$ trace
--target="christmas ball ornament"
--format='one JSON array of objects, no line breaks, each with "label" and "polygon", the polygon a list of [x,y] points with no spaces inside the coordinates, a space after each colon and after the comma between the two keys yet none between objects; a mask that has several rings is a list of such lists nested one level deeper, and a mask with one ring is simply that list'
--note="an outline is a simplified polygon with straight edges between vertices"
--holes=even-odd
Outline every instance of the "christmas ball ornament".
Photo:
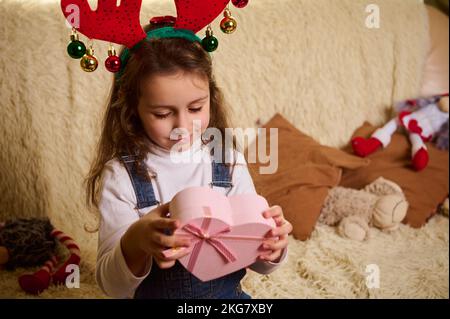
[{"label": "christmas ball ornament", "polygon": [[74,31],[73,31],[70,37],[71,41],[68,46],[67,49],[69,56],[75,59],[79,59],[83,57],[84,56],[86,52],[86,48],[83,42],[79,41],[78,36],[78,34]]},{"label": "christmas ball ornament", "polygon": [[217,38],[213,36],[213,32],[211,27],[209,26],[206,31],[206,36],[202,41],[202,45],[204,49],[208,52],[213,52],[218,49],[219,42]]},{"label": "christmas ball ornament", "polygon": [[120,71],[121,67],[121,62],[120,58],[116,55],[115,49],[111,46],[109,50],[108,51],[108,57],[105,62],[105,66],[108,71],[114,73],[116,73]]},{"label": "christmas ball ornament", "polygon": [[92,47],[88,49],[86,54],[82,57],[80,61],[80,65],[82,69],[83,70],[87,72],[92,72],[96,70],[98,66],[98,61],[96,57],[94,55],[94,51]]},{"label": "christmas ball ornament", "polygon": [[243,8],[247,6],[249,1],[250,0],[232,0],[233,5],[238,8]]},{"label": "christmas ball ornament", "polygon": [[226,9],[224,13],[224,17],[220,24],[220,27],[223,32],[227,34],[231,34],[232,33],[236,30],[237,26],[237,22],[231,15],[231,13],[229,9]]}]

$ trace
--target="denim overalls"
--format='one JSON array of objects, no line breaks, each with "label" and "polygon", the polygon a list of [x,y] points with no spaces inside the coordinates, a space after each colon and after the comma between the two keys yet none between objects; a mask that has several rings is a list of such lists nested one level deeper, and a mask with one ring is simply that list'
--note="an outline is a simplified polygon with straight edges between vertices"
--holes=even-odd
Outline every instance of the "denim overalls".
[{"label": "denim overalls", "polygon": [[[134,298],[139,299],[247,299],[252,298],[241,290],[240,280],[245,276],[247,270],[243,269],[223,277],[206,282],[201,281],[191,274],[177,261],[173,267],[168,269],[160,269],[156,263],[154,262],[150,273],[135,291]],[[130,176],[137,200],[137,208],[140,209],[160,204],[156,199],[152,183],[139,176],[136,172],[134,164],[135,160],[135,156],[122,156],[122,160]],[[228,188],[232,187],[230,172],[226,165],[212,161],[212,182],[209,186]]]}]

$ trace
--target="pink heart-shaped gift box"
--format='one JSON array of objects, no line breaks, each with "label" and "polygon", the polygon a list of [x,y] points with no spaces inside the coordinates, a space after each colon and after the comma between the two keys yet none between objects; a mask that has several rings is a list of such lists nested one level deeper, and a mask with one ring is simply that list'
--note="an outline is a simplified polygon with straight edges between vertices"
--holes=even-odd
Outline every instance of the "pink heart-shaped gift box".
[{"label": "pink heart-shaped gift box", "polygon": [[[276,226],[272,218],[266,219],[262,213],[269,208],[267,201],[261,196],[254,194],[243,194],[228,197],[208,187],[192,187],[184,190],[175,195],[170,204],[169,210],[172,218],[177,219],[181,222],[180,228],[176,231],[175,235],[188,237],[192,239],[192,243],[189,248],[189,253],[178,260],[189,272],[202,281],[207,281],[222,277],[226,275],[247,267],[254,263],[261,252],[261,246],[268,232]],[[164,255],[169,256],[178,252],[177,248],[165,250]]]}]

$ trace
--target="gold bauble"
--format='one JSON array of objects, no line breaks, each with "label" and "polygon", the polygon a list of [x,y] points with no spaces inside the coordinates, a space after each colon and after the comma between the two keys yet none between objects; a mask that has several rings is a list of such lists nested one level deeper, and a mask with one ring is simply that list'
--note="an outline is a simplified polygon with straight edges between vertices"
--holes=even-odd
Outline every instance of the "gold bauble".
[{"label": "gold bauble", "polygon": [[221,22],[220,27],[223,32],[227,34],[231,34],[232,33],[236,30],[237,26],[237,21],[232,17],[225,17]]},{"label": "gold bauble", "polygon": [[96,57],[94,55],[94,51],[91,47],[86,54],[82,57],[80,61],[80,65],[83,71],[88,72],[92,72],[96,70],[98,66],[98,61]]}]

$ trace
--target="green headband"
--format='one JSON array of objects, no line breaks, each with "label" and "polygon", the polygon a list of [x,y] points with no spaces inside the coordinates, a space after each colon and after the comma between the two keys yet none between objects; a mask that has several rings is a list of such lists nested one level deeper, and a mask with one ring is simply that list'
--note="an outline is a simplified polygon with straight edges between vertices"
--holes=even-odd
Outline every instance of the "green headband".
[{"label": "green headband", "polygon": [[191,42],[197,42],[201,44],[202,40],[193,32],[189,30],[185,29],[176,29],[172,27],[161,27],[163,28],[158,28],[147,32],[147,37],[138,43],[131,49],[125,48],[122,53],[120,57],[121,61],[121,70],[117,74],[117,80],[121,77],[132,52],[137,51],[144,41],[147,41],[152,39],[171,38],[182,38],[187,40]]}]

